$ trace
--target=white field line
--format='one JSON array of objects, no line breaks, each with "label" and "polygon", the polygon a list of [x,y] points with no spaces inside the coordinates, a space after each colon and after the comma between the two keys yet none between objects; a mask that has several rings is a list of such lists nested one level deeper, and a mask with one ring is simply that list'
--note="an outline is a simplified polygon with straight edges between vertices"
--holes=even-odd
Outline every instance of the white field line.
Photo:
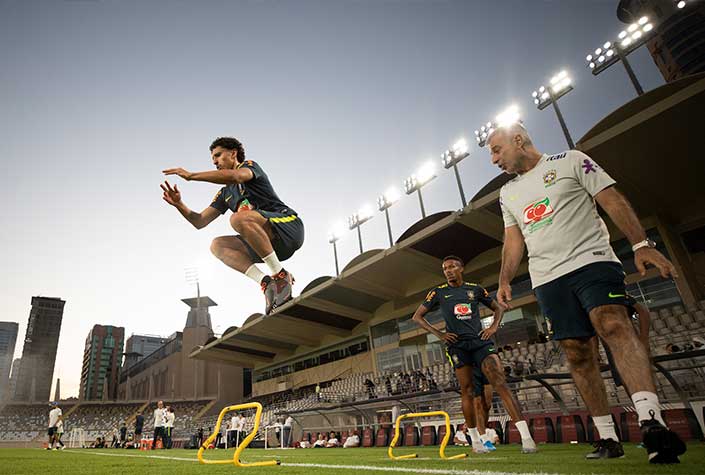
[{"label": "white field line", "polygon": [[[281,463],[281,466],[297,467],[318,468],[338,470],[384,471],[384,472],[407,473],[417,473],[439,475],[551,475],[561,475],[561,474],[546,472],[505,472],[478,470],[434,469],[425,469],[417,467],[394,467],[384,466],[362,465],[327,464],[309,463]],[[127,454],[121,454],[100,452],[89,450],[74,450],[70,449],[65,452],[102,456],[138,458],[148,458],[179,461],[198,462],[196,458],[173,457],[157,455]],[[486,457],[470,459],[471,460],[488,460]],[[404,461],[407,462],[415,459],[409,459]]]}]

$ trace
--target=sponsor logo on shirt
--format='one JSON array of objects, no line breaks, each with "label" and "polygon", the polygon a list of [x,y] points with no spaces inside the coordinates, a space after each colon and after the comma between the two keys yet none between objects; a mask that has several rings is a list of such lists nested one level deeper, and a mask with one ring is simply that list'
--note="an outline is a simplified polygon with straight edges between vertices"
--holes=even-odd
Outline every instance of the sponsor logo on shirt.
[{"label": "sponsor logo on shirt", "polygon": [[595,163],[588,159],[584,159],[582,164],[581,166],[585,171],[586,176],[588,173],[593,172],[597,173],[599,167]]},{"label": "sponsor logo on shirt", "polygon": [[547,161],[552,161],[561,159],[565,157],[566,155],[565,151],[564,153],[553,155],[547,158]]},{"label": "sponsor logo on shirt", "polygon": [[554,169],[547,171],[543,176],[543,181],[546,188],[555,184],[555,181],[557,177],[557,173],[555,169]]},{"label": "sponsor logo on shirt", "polygon": [[472,310],[470,304],[465,303],[455,304],[454,311],[455,315],[458,320],[468,320],[472,318]]},{"label": "sponsor logo on shirt", "polygon": [[553,219],[551,216],[554,211],[550,203],[550,199],[547,197],[534,202],[524,208],[523,213],[524,224],[526,224],[528,232],[531,233],[543,227],[552,223]]}]

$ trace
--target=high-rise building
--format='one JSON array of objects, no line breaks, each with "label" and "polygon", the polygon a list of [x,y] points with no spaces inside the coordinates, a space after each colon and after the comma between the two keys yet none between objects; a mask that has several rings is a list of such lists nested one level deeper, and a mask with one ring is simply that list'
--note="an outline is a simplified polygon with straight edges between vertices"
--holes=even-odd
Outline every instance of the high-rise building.
[{"label": "high-rise building", "polygon": [[666,81],[671,82],[686,76],[705,71],[705,2],[695,2],[691,0],[680,2],[672,0],[620,0],[616,16],[624,23],[633,23],[643,16],[647,16],[653,21],[655,26],[651,39],[646,43],[654,61]]},{"label": "high-rise building", "polygon": [[64,306],[66,302],[58,298],[42,297],[34,296],[32,300],[32,306],[29,317],[15,392],[14,399],[20,401],[49,401]]},{"label": "high-rise building", "polygon": [[127,340],[125,346],[125,359],[122,367],[124,371],[163,346],[170,338],[152,335],[140,335],[132,334]]},{"label": "high-rise building", "polygon": [[0,322],[0,400],[9,399],[10,374],[15,348],[19,325],[15,322]]},{"label": "high-rise building", "polygon": [[[125,331],[123,327],[117,327],[109,325],[94,325],[86,339],[84,350],[79,395],[79,399],[88,400],[116,399],[118,380],[118,375],[122,358]],[[107,387],[107,394],[104,392]]]},{"label": "high-rise building", "polygon": [[9,381],[8,399],[14,399],[18,376],[19,374],[19,370],[21,362],[21,358],[17,358],[13,360]]}]

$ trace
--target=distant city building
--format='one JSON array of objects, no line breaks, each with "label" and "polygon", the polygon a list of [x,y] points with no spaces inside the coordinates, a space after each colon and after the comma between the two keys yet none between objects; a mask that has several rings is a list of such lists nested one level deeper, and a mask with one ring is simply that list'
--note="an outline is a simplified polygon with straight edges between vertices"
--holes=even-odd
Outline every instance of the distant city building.
[{"label": "distant city building", "polygon": [[0,400],[10,399],[10,373],[12,365],[16,342],[18,332],[19,324],[15,322],[0,322]]},{"label": "distant city building", "polygon": [[671,82],[686,76],[705,71],[705,2],[685,1],[682,10],[677,7],[679,2],[668,0],[621,0],[618,7],[617,16],[624,23],[633,23],[643,16],[647,16],[653,21],[655,26],[652,37],[646,44],[656,65],[667,82]]},{"label": "distant city building", "polygon": [[14,399],[19,371],[21,360],[21,358],[17,358],[13,360],[9,381],[8,395],[8,399]]},{"label": "distant city building", "polygon": [[155,351],[163,346],[170,338],[161,336],[149,335],[142,335],[132,334],[127,340],[125,346],[125,358],[122,367],[123,371],[135,364]]},{"label": "distant city building", "polygon": [[[117,327],[109,325],[94,325],[87,337],[85,343],[79,394],[79,400],[99,400],[106,399],[111,400],[116,399],[119,373],[123,351],[125,331],[123,327]],[[107,394],[104,392],[107,387]]]},{"label": "distant city building", "polygon": [[36,296],[32,298],[32,303],[26,332],[14,399],[18,401],[49,401],[64,306],[66,302],[60,298],[40,297]]}]

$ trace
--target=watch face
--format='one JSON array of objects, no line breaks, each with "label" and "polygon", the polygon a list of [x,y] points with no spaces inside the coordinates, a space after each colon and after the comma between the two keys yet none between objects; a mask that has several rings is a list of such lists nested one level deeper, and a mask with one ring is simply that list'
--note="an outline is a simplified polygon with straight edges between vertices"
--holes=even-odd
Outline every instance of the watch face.
[{"label": "watch face", "polygon": [[647,240],[648,247],[653,248],[657,247],[656,246],[656,242],[651,239],[647,238],[646,242]]}]

